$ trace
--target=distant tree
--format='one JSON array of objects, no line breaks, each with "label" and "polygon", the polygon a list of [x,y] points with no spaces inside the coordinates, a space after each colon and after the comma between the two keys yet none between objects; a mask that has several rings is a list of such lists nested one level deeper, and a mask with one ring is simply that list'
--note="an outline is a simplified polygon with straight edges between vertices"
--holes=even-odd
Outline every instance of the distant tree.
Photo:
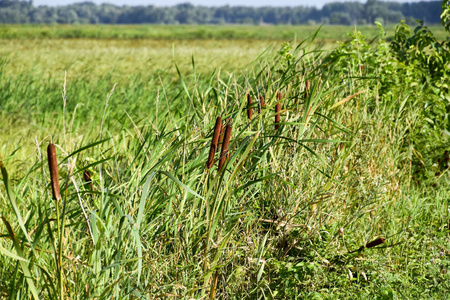
[{"label": "distant tree", "polygon": [[[372,24],[376,20],[380,20],[385,24],[398,22],[402,19],[412,20],[419,19],[428,23],[439,23],[443,7],[440,1],[417,2],[401,4],[397,2],[387,2],[376,0],[369,0],[364,4],[357,2],[334,2],[326,4],[320,9],[313,7],[269,7],[227,6],[215,7],[195,6],[189,3],[184,3],[171,7],[139,6],[118,6],[110,4],[97,5],[90,1],[64,6],[53,7],[43,6],[34,7],[32,1],[16,0],[0,0],[0,23],[65,23],[140,24],[144,23],[161,24],[222,24],[226,23],[283,24],[329,23],[334,24]],[[443,1],[448,4],[448,0]]]},{"label": "distant tree", "polygon": [[333,24],[351,25],[352,23],[352,18],[349,13],[345,12],[332,12],[330,15],[330,23]]}]

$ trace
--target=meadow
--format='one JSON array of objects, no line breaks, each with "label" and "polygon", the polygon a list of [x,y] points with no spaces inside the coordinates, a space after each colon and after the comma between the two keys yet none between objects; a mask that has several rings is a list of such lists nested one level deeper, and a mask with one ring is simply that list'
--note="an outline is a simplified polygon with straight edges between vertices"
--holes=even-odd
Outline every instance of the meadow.
[{"label": "meadow", "polygon": [[[0,298],[11,299],[349,299],[445,299],[450,288],[449,154],[450,146],[449,45],[443,28],[400,27],[338,28],[346,35],[337,35],[337,27],[288,27],[259,30],[255,27],[173,26],[1,26],[0,31],[0,165],[2,180],[0,187]],[[55,145],[57,166],[50,171],[48,162]],[[220,139],[214,128],[227,128]],[[235,33],[223,38],[224,31]]]}]

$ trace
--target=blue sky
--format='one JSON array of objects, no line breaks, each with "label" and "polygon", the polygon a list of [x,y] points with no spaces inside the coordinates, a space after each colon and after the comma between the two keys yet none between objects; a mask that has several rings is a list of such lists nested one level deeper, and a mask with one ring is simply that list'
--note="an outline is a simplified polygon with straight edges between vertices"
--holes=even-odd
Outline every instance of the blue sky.
[{"label": "blue sky", "polygon": [[[145,5],[168,6],[174,5],[176,4],[189,2],[195,5],[216,6],[228,5],[235,6],[239,5],[244,6],[314,6],[321,7],[326,3],[340,1],[338,2],[351,1],[356,1],[354,0],[317,0],[313,1],[307,0],[234,0],[192,0],[188,1],[184,0],[91,0],[90,1],[98,4],[105,3],[109,3],[117,5]],[[34,5],[49,5],[53,6],[60,5],[64,5],[79,2],[85,2],[90,0],[33,0]],[[423,0],[394,0],[398,2],[414,2],[425,1]]]}]

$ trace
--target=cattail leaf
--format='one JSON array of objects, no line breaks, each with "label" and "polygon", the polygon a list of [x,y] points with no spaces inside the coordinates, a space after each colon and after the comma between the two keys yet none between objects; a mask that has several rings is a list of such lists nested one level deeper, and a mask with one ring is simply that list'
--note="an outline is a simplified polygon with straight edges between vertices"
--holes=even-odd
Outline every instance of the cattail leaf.
[{"label": "cattail leaf", "polygon": [[31,241],[29,237],[28,232],[26,229],[25,224],[18,208],[16,201],[15,193],[11,190],[10,181],[9,183],[8,173],[3,163],[3,159],[0,155],[0,167],[4,184],[5,185],[6,193],[15,214],[20,227],[24,235],[29,243],[31,243]]},{"label": "cattail leaf", "polygon": [[22,257],[15,254],[11,252],[10,252],[4,248],[3,248],[1,244],[0,245],[0,253],[13,259],[22,261],[28,263],[29,263],[29,261]]},{"label": "cattail leaf", "polygon": [[111,139],[112,138],[105,138],[105,139],[95,142],[80,148],[77,150],[73,152],[60,161],[60,164],[65,162],[66,161],[71,157],[85,150],[96,146],[97,145],[101,144]]},{"label": "cattail leaf", "polygon": [[248,187],[257,183],[271,178],[279,174],[281,174],[281,172],[276,172],[278,173],[273,173],[257,179],[248,182],[242,186],[235,189],[234,194],[236,194],[242,190]]},{"label": "cattail leaf", "polygon": [[92,211],[91,214],[90,218],[90,222],[92,230],[93,240],[94,246],[96,246],[98,241],[98,236],[97,221],[97,217],[95,211]]},{"label": "cattail leaf", "polygon": [[131,233],[135,240],[137,249],[138,251],[138,259],[139,257],[138,264],[138,270],[137,268],[138,275],[138,279],[137,281],[139,285],[142,272],[142,245],[141,240],[138,229],[135,227],[133,227],[131,231]]},{"label": "cattail leaf", "polygon": [[139,228],[144,214],[145,206],[145,200],[146,200],[148,196],[150,183],[156,173],[157,172],[152,172],[148,177],[143,187],[143,189],[139,205],[138,214],[136,222],[136,224]]},{"label": "cattail leaf", "polygon": [[92,163],[82,168],[77,169],[77,171],[72,174],[75,175],[86,170],[90,169],[95,166],[99,164],[103,163],[111,159],[112,159],[112,157],[108,157],[108,158],[103,159]]},{"label": "cattail leaf", "polygon": [[188,98],[192,98],[191,97],[185,82],[178,67],[176,63],[175,62],[175,66],[180,79],[180,81],[188,97]]},{"label": "cattail leaf", "polygon": [[[18,260],[25,277],[27,283],[31,293],[33,295],[34,299],[38,300],[39,298],[37,291],[32,278],[31,273],[28,267],[29,265],[26,259],[22,259],[24,260]],[[18,240],[9,222],[2,216],[1,218],[7,228],[9,235],[13,241],[13,244],[16,251],[18,255],[19,256],[23,258],[24,256],[22,249]]]},{"label": "cattail leaf", "polygon": [[190,188],[184,184],[179,180],[171,174],[165,171],[160,171],[160,172],[168,177],[188,192],[202,199],[204,198]]},{"label": "cattail leaf", "polygon": [[338,140],[320,139],[302,139],[304,140],[300,140],[297,142],[302,143],[310,142],[317,143],[346,143],[347,141],[342,140]]},{"label": "cattail leaf", "polygon": [[364,90],[363,90],[356,93],[347,97],[331,106],[330,109],[330,110],[340,106],[341,105],[347,102],[353,98],[360,94],[368,91],[368,89]]}]

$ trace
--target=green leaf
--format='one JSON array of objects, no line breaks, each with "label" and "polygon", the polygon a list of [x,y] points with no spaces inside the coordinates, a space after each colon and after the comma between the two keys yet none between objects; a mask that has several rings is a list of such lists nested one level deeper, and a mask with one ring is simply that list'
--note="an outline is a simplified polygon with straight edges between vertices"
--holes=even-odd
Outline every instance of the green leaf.
[{"label": "green leaf", "polygon": [[183,188],[190,193],[202,199],[204,198],[198,194],[190,188],[184,184],[171,174],[165,171],[160,171],[160,172],[168,177],[176,183],[181,187]]},{"label": "green leaf", "polygon": [[[18,260],[23,272],[29,288],[34,298],[34,299],[38,300],[39,298],[37,291],[32,278],[31,273],[28,267],[29,265],[27,260],[25,259],[21,259],[19,260]],[[9,235],[13,241],[13,244],[15,249],[19,256],[23,258],[24,256],[22,249],[18,240],[14,233],[14,232],[9,222],[2,216],[1,218],[7,228]]]}]

